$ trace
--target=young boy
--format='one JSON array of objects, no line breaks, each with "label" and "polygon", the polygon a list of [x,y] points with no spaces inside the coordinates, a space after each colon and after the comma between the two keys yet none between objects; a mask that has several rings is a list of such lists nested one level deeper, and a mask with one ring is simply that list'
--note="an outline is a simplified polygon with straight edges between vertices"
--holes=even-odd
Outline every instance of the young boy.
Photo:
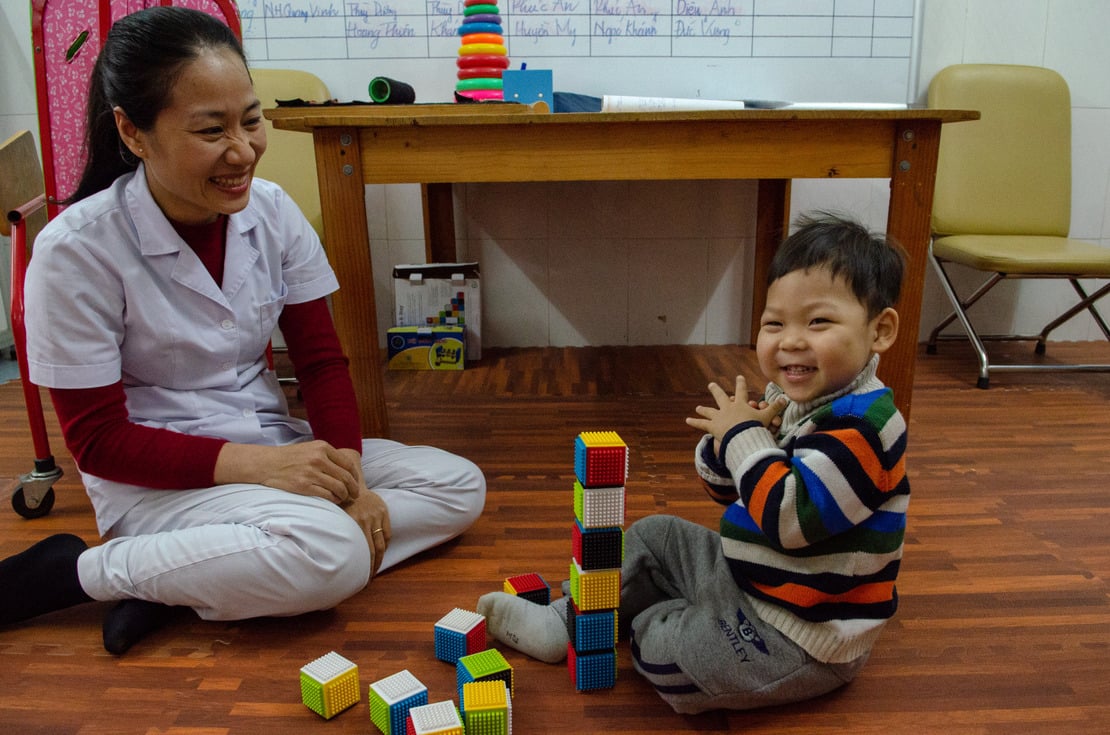
[{"label": "young boy", "polygon": [[[698,406],[688,425],[705,433],[695,452],[696,468],[711,498],[727,506],[718,533],[673,516],[649,516],[630,525],[626,532],[619,620],[630,627],[633,665],[677,712],[692,713],[721,708],[744,709],[808,699],[839,687],[856,677],[897,602],[894,582],[900,565],[909,488],[904,469],[905,425],[888,389],[876,377],[877,358],[895,342],[898,326],[897,302],[904,269],[901,252],[853,221],[822,215],[804,220],[775,254],[756,349],[761,371],[770,382],[761,401],[748,401],[746,381],[738,375],[732,397],[716,383],[708,386],[715,406]],[[558,661],[566,655],[565,596],[546,608],[501,592],[481,597],[478,606],[495,638],[541,660]]]}]

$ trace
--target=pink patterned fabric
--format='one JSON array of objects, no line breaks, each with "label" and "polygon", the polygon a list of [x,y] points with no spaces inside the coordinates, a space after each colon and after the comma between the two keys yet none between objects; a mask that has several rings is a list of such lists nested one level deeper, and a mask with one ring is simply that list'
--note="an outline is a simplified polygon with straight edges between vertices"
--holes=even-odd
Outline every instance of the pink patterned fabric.
[{"label": "pink patterned fabric", "polygon": [[[75,189],[84,165],[84,128],[88,82],[97,55],[103,44],[99,20],[102,6],[108,8],[112,22],[123,16],[151,6],[171,4],[205,11],[237,28],[238,18],[232,23],[216,0],[96,0],[39,0],[42,7],[42,45],[36,65],[39,100],[39,115],[48,118],[49,131],[42,129],[41,141],[45,171],[53,171],[53,178],[47,172],[46,190],[49,197],[56,200],[66,199]],[[88,36],[67,62],[67,54],[85,31]]]}]

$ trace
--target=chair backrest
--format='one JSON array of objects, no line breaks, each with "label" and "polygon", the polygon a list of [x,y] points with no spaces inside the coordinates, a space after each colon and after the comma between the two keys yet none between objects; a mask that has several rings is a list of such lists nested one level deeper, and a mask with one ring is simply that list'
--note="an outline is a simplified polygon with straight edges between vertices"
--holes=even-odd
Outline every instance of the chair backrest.
[{"label": "chair backrest", "polygon": [[[300,208],[319,235],[323,238],[322,212],[318,188],[313,137],[305,133],[274,129],[270,121],[266,119],[267,151],[258,164],[255,174],[280,185]],[[276,107],[276,100],[299,99],[322,102],[330,98],[328,87],[314,74],[297,70],[252,68],[251,73],[256,93],[264,109]]]},{"label": "chair backrest", "polygon": [[933,231],[939,234],[1011,234],[1068,236],[1071,212],[1071,107],[1068,86],[1060,74],[1045,68],[1019,65],[959,64],[940,70],[929,85],[928,100],[929,107],[975,109],[981,112],[981,120],[945,127],[941,138],[933,211]]},{"label": "chair backrest", "polygon": [[[43,177],[38,152],[31,131],[23,130],[0,144],[0,210],[0,234],[11,237],[11,225],[7,217],[8,213],[30,202],[44,192]],[[31,244],[46,222],[46,211],[42,209],[27,217],[27,242]]]},{"label": "chair backrest", "polygon": [[233,0],[32,0],[32,33],[40,138],[45,187],[51,216],[57,212],[57,202],[64,200],[75,190],[84,166],[84,134],[87,89],[93,66],[113,22],[121,17],[155,4],[188,7],[206,12],[223,20],[237,35],[241,35],[238,12]]}]

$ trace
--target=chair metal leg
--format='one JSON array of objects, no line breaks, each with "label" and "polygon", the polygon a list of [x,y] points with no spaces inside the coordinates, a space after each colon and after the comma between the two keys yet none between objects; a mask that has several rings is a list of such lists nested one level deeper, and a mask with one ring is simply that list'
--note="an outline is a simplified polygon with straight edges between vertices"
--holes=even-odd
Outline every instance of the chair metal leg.
[{"label": "chair metal leg", "polygon": [[1110,283],[1106,284],[1093,294],[1088,295],[1076,278],[1070,278],[1069,281],[1080,297],[1080,302],[1076,304],[1045,326],[1039,334],[1035,350],[1036,354],[1041,355],[1045,354],[1047,339],[1049,333],[1081,312],[1087,310],[1100,328],[1106,338],[1110,341],[1110,330],[1095,306],[1095,302],[1110,290]]},{"label": "chair metal leg", "polygon": [[934,330],[930,337],[930,344],[934,345],[941,328],[951,322],[953,317],[958,318],[964,329],[976,353],[979,364],[978,388],[985,389],[989,388],[989,360],[983,343],[972,326],[966,314],[966,309],[977,301],[1003,277],[996,273],[977,289],[965,302],[960,299],[940,261],[933,253],[930,244],[929,259],[938,274],[942,286],[953,305],[953,313]]}]

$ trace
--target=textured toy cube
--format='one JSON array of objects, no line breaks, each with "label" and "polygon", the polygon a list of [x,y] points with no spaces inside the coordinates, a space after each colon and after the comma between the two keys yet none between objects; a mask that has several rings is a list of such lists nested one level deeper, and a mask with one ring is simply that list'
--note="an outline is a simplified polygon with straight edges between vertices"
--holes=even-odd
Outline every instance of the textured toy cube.
[{"label": "textured toy cube", "polygon": [[360,701],[360,689],[357,665],[333,651],[305,665],[300,671],[300,681],[303,703],[327,720]]},{"label": "textured toy cube", "polygon": [[466,683],[484,681],[501,681],[508,687],[511,697],[514,691],[513,670],[504,657],[498,649],[488,649],[478,653],[460,657],[456,665],[458,693],[461,701],[463,688]]},{"label": "textured toy cube", "polygon": [[577,479],[574,484],[574,504],[575,516],[584,528],[623,526],[625,521],[625,490],[623,486],[613,487],[585,488]]},{"label": "textured toy cube", "polygon": [[606,610],[595,612],[582,612],[571,600],[567,610],[567,630],[571,645],[579,653],[611,649],[617,645],[617,628],[618,614],[616,610]]},{"label": "textured toy cube", "polygon": [[467,735],[509,735],[512,729],[511,716],[511,696],[507,685],[503,681],[489,680],[477,682],[468,682],[461,687],[460,700],[462,707],[462,713]]},{"label": "textured toy cube", "polygon": [[588,571],[619,568],[623,559],[624,541],[624,533],[622,527],[610,527],[585,529],[576,519],[572,533],[572,548],[574,558],[582,569]]},{"label": "textured toy cube", "polygon": [[453,664],[457,663],[459,657],[479,652],[486,649],[486,618],[475,612],[455,608],[440,619],[434,626],[434,640],[435,654],[438,659]]},{"label": "textured toy cube", "polygon": [[448,700],[414,707],[409,710],[406,722],[406,735],[464,735],[466,731],[461,717],[453,702]]},{"label": "textured toy cube", "polygon": [[621,569],[608,569],[589,571],[584,571],[573,558],[569,566],[570,576],[570,589],[574,604],[582,611],[591,611],[620,608]]},{"label": "textured toy cube", "polygon": [[372,722],[386,735],[398,735],[405,732],[407,716],[412,707],[428,704],[428,690],[409,670],[404,670],[370,684],[368,695]]},{"label": "textured toy cube", "polygon": [[518,596],[538,604],[546,605],[550,603],[550,587],[540,574],[528,573],[507,578],[504,583],[504,592]]},{"label": "textured toy cube", "polygon": [[577,652],[572,645],[568,645],[568,671],[577,691],[584,691],[609,688],[615,686],[617,668],[615,650],[584,653]]},{"label": "textured toy cube", "polygon": [[628,448],[616,432],[605,431],[603,432],[583,432],[575,439],[575,474],[583,487],[623,486],[626,480],[628,468]]}]

